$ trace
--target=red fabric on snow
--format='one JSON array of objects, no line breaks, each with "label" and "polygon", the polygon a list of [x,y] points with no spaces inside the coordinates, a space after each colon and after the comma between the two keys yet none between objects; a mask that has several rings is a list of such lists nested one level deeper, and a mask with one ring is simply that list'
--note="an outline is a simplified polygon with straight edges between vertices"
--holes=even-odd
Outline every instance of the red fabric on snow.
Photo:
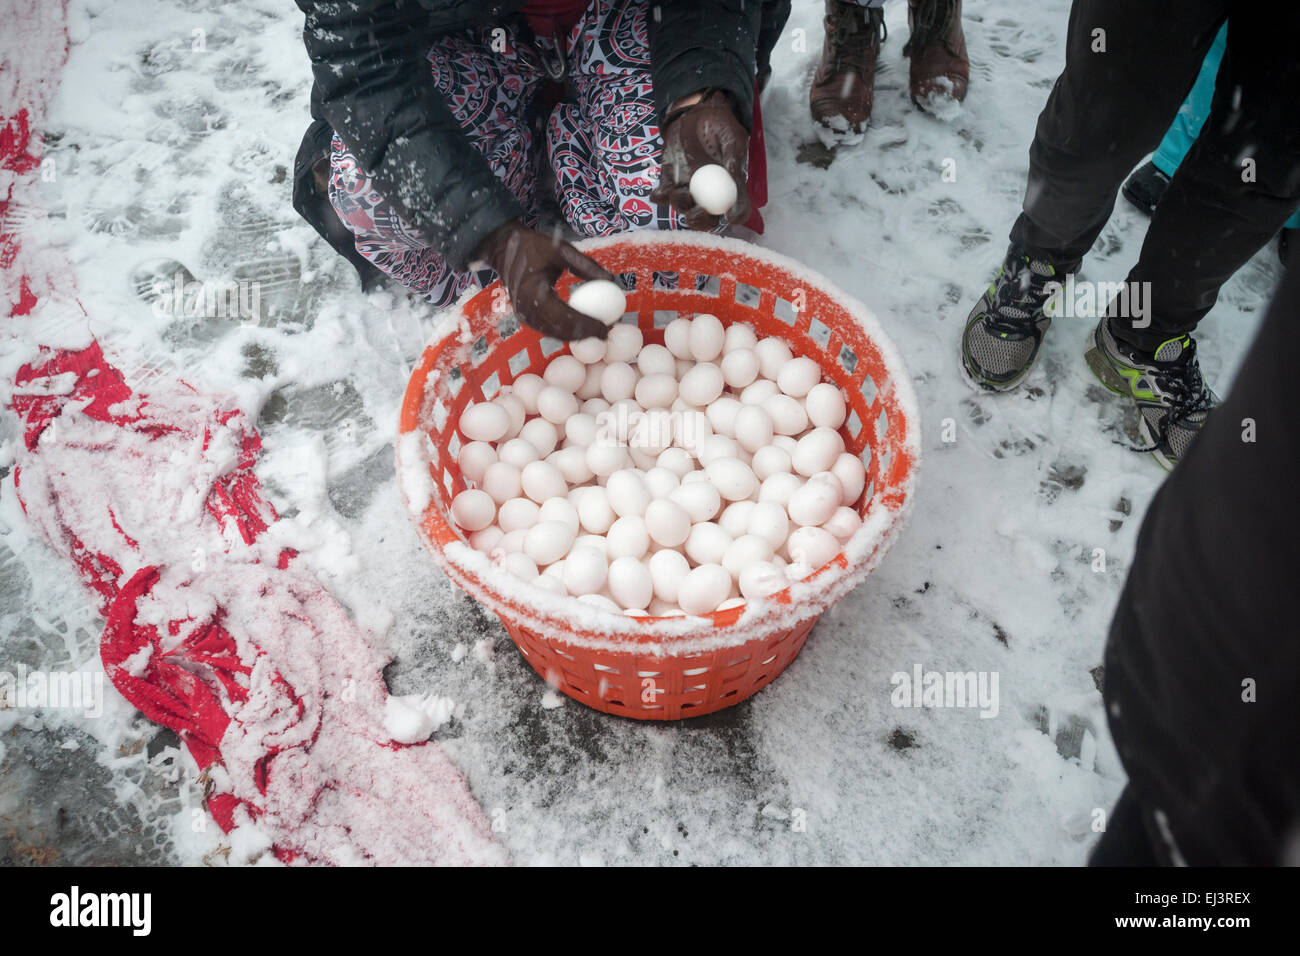
[{"label": "red fabric on snow", "polygon": [[[53,548],[71,557],[108,616],[100,654],[113,685],[149,718],[176,731],[213,784],[205,804],[224,831],[256,825],[242,844],[257,849],[263,839],[281,860],[327,863],[498,863],[506,859],[458,772],[436,745],[397,746],[382,726],[386,699],[382,651],[311,574],[291,568],[295,551],[264,541],[278,520],[253,471],[261,439],[239,412],[206,398],[184,382],[157,382],[151,395],[135,393],[94,342],[80,350],[41,349],[15,376],[10,403],[24,427],[13,478],[24,512]],[[32,175],[38,164],[36,126],[56,85],[50,78],[67,57],[64,4],[14,0],[7,11],[5,56],[0,69],[19,108],[0,120],[0,167],[14,175],[0,204],[0,225],[20,198],[35,194]],[[0,266],[14,317],[65,307],[46,291],[73,287],[71,267],[50,275],[50,249],[26,261],[21,235],[0,226]],[[38,275],[26,269],[27,261],[42,262]],[[23,337],[21,322],[8,331]]]}]

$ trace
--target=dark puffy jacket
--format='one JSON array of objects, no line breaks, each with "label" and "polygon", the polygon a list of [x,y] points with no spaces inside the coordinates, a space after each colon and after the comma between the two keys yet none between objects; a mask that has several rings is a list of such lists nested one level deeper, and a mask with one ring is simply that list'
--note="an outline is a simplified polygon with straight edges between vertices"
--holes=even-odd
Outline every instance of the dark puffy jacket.
[{"label": "dark puffy jacket", "polygon": [[[304,39],[314,73],[313,113],[328,122],[371,175],[380,191],[454,268],[464,269],[482,240],[504,222],[522,215],[522,209],[466,137],[435,87],[425,57],[434,38],[451,32],[506,21],[527,30],[520,16],[523,0],[499,0],[487,3],[408,0],[296,0],[306,16]],[[669,103],[700,88],[717,87],[729,92],[745,125],[751,125],[755,75],[767,72],[767,57],[789,12],[790,0],[659,0],[649,20],[653,82],[660,116]]]}]

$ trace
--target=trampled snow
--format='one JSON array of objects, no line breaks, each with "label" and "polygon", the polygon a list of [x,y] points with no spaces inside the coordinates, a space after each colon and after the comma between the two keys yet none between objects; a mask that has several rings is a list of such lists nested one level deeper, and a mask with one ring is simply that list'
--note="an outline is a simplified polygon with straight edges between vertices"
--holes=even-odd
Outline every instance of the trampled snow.
[{"label": "trampled snow", "polygon": [[[292,160],[308,118],[309,77],[297,9],[274,1],[81,0],[71,4],[74,43],[48,126],[42,211],[30,210],[24,233],[72,259],[85,321],[54,321],[0,337],[0,395],[37,342],[81,345],[91,332],[141,392],[154,377],[182,375],[203,395],[225,394],[256,423],[264,442],[258,473],[282,516],[267,551],[291,545],[362,626],[388,641],[390,690],[430,705],[434,738],[461,771],[511,859],[524,863],[1082,863],[1094,838],[1095,810],[1110,808],[1125,779],[1106,728],[1097,681],[1107,624],[1132,556],[1138,523],[1164,475],[1151,459],[1124,448],[1132,415],[1094,380],[1082,360],[1088,319],[1058,319],[1039,367],[1016,395],[990,396],[973,392],[960,377],[957,341],[965,316],[999,264],[1020,201],[1034,121],[1063,62],[1068,4],[969,0],[964,19],[973,66],[968,101],[938,121],[907,100],[906,7],[890,3],[872,127],[859,144],[831,154],[816,137],[806,95],[820,45],[820,4],[799,3],[778,47],[764,106],[771,196],[761,245],[805,263],[869,306],[910,370],[923,417],[924,462],[909,522],[880,567],[822,618],[797,661],[758,697],[717,715],[672,725],[639,724],[606,716],[555,695],[516,652],[498,621],[450,585],[421,547],[396,485],[393,442],[406,377],[440,317],[396,291],[362,295],[352,272],[289,207]],[[0,835],[0,860],[265,862],[265,835],[250,829],[225,837],[203,814],[197,770],[174,736],[141,719],[106,683],[102,718],[66,710],[0,710],[0,815],[15,835]],[[10,469],[19,435],[7,412],[0,423],[0,669],[97,670],[101,621],[71,567],[45,546],[16,503]],[[1233,277],[1197,336],[1209,381],[1224,394],[1279,272],[1271,246]],[[259,281],[261,319],[167,317],[137,295],[130,278],[142,262],[175,258],[207,284]],[[893,679],[921,671],[997,673],[1001,706],[991,719],[972,707],[896,707]],[[1079,278],[1118,282],[1138,255],[1147,221],[1121,201]],[[162,499],[179,514],[194,502],[190,487],[170,487]]]}]

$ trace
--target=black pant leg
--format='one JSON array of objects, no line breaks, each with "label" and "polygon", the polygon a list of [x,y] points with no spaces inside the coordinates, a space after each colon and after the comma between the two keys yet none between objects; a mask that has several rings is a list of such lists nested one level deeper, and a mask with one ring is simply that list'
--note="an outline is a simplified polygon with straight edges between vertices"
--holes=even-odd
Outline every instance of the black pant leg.
[{"label": "black pant leg", "polygon": [[1277,863],[1300,831],[1300,630],[1297,624],[1297,570],[1300,566],[1300,510],[1297,506],[1295,467],[1300,458],[1300,417],[1296,414],[1294,340],[1300,324],[1300,271],[1290,271],[1228,395],[1148,508],[1107,643],[1103,692],[1111,733],[1134,795],[1158,830],[1158,853],[1194,865],[1265,865]]},{"label": "black pant leg", "polygon": [[[1300,31],[1300,5],[1234,4],[1228,23],[1227,48],[1219,72],[1212,108],[1199,136],[1178,169],[1155,212],[1140,257],[1128,279],[1151,283],[1149,326],[1134,329],[1126,319],[1116,319],[1112,326],[1116,335],[1143,349],[1154,350],[1166,339],[1191,331],[1216,302],[1220,286],[1276,234],[1300,203],[1300,60],[1294,47]],[[1254,161],[1248,176],[1242,160]]]},{"label": "black pant leg", "polygon": [[[1030,166],[1023,211],[1011,231],[1011,241],[1035,255],[1060,264],[1077,260],[1089,250],[1112,212],[1119,186],[1143,155],[1152,151],[1164,134],[1195,79],[1202,60],[1227,13],[1228,0],[1075,0],[1070,16],[1065,67],[1040,115],[1030,154]],[[1093,48],[1104,41],[1104,52]]]}]

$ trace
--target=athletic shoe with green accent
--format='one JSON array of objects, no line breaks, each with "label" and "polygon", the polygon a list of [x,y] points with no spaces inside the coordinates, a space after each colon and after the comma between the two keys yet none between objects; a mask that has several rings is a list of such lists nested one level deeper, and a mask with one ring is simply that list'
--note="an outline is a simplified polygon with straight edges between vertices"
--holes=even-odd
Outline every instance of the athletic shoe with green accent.
[{"label": "athletic shoe with green accent", "polygon": [[1147,446],[1134,450],[1150,452],[1165,469],[1172,469],[1185,454],[1219,400],[1204,382],[1196,355],[1196,342],[1186,334],[1167,339],[1153,353],[1141,352],[1112,335],[1108,319],[1102,318],[1092,335],[1092,346],[1085,354],[1086,361],[1103,385],[1115,392],[1136,400],[1139,412],[1139,432]]},{"label": "athletic shoe with green accent", "polygon": [[964,370],[973,383],[987,390],[1004,391],[1015,388],[1030,371],[1038,357],[1042,340],[1052,320],[1044,308],[1055,290],[1049,287],[1054,283],[1063,284],[1066,275],[1078,268],[1078,261],[1063,267],[1035,258],[1012,245],[997,276],[969,315],[962,338],[962,360]]}]

